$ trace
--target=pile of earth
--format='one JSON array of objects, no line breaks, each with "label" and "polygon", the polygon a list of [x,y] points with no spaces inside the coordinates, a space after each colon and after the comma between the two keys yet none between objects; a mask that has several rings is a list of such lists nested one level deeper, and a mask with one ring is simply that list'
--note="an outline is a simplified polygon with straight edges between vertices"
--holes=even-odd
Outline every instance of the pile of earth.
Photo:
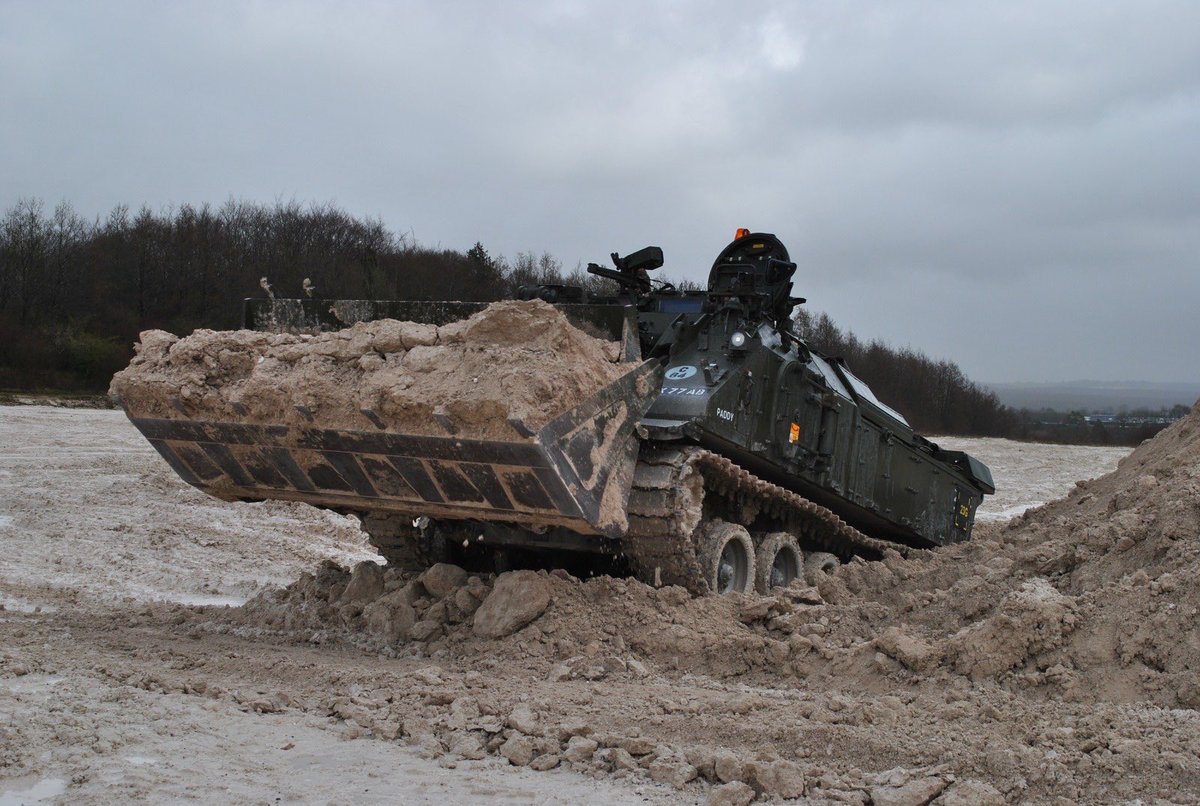
[{"label": "pile of earth", "polygon": [[892,557],[882,563],[852,563],[820,587],[827,601],[863,615],[878,606],[881,618],[874,622],[881,651],[909,673],[963,675],[974,681],[991,679],[1019,686],[1044,686],[1067,699],[1154,703],[1167,707],[1200,708],[1200,481],[1200,403],[1189,414],[1123,458],[1115,472],[1091,481],[1080,481],[1067,497],[1024,513],[1000,530],[983,530],[974,541],[901,561]]},{"label": "pile of earth", "polygon": [[702,671],[721,677],[738,677],[757,672],[766,679],[789,673],[789,658],[811,651],[811,637],[829,629],[818,590],[798,583],[771,596],[694,597],[681,587],[654,588],[634,580],[600,576],[583,581],[563,571],[518,570],[498,575],[472,575],[458,566],[440,563],[415,576],[371,562],[361,562],[350,572],[329,561],[284,589],[264,591],[243,606],[224,613],[231,630],[266,630],[317,643],[343,641],[387,655],[447,658],[466,664],[513,657],[530,666],[543,679],[601,680],[616,672],[646,676],[650,663],[656,670]]},{"label": "pile of earth", "polygon": [[[1017,756],[988,756],[990,723],[1003,719],[1059,722],[1063,727],[1037,735],[1058,761],[1042,763],[1049,792],[1058,776],[1074,774],[1079,793],[1103,791],[1127,773],[1104,758],[1138,762],[1140,752],[1178,758],[1185,779],[1199,741],[1184,709],[1200,706],[1195,669],[1200,668],[1200,412],[1199,408],[1136,450],[1111,475],[1078,484],[1069,496],[1001,525],[981,524],[973,541],[939,550],[853,562],[764,596],[691,597],[685,590],[607,577],[579,580],[564,572],[513,571],[494,578],[442,563],[415,577],[368,561],[349,571],[329,563],[283,590],[269,591],[194,628],[252,635],[268,631],[300,642],[352,644],[390,657],[419,658],[454,668],[468,690],[459,695],[428,693],[420,717],[397,705],[347,720],[373,732],[425,743],[452,758],[491,752],[541,768],[564,763],[599,774],[638,774],[680,786],[711,785],[714,799],[850,792],[885,803],[893,790],[909,793],[890,802],[996,802],[1001,793],[974,778],[957,778],[936,765],[871,774],[826,761],[818,765],[770,742],[762,753],[724,755],[721,742],[688,742],[686,728],[671,741],[642,739],[635,730],[581,731],[544,723],[531,729],[512,703],[484,706],[468,681],[495,673],[545,684],[644,688],[658,681],[709,680],[746,691],[745,697],[660,703],[665,719],[716,720],[717,729],[735,735],[723,711],[765,707],[756,690],[795,694],[782,706],[802,736],[827,724],[880,731],[876,770],[900,749],[921,755],[914,729],[921,713],[960,724],[957,740],[926,745],[927,752],[960,759],[978,779],[1029,772]],[[906,725],[904,737],[887,730],[892,723]],[[1099,763],[1090,779],[1077,770]],[[1153,710],[1118,711],[1125,703]],[[545,713],[567,713],[548,701]]]},{"label": "pile of earth", "polygon": [[314,334],[198,330],[183,338],[159,330],[142,332],[131,366],[115,374],[110,389],[131,416],[365,430],[386,429],[410,434],[512,439],[523,435],[507,422],[512,417],[534,431],[631,368],[621,361],[620,344],[593,337],[571,324],[561,312],[541,300],[496,302],[470,318],[443,326],[392,320],[363,321],[343,330]]},{"label": "pile of earth", "polygon": [[[622,688],[645,690],[672,678],[706,675],[715,679],[801,688],[814,663],[830,655],[823,640],[832,627],[818,589],[799,582],[770,596],[694,597],[680,587],[653,588],[640,582],[604,576],[581,580],[561,571],[514,570],[495,577],[473,575],[454,565],[438,564],[415,576],[366,561],[348,571],[330,562],[282,590],[265,591],[241,608],[188,613],[191,634],[228,633],[255,640],[269,633],[328,647],[346,643],[392,658],[420,659],[427,664],[399,681],[376,677],[377,688],[348,696],[334,695],[304,707],[344,720],[350,733],[406,742],[449,765],[497,754],[513,764],[543,771],[562,765],[597,777],[646,778],[705,796],[713,804],[745,804],[754,799],[828,798],[891,803],[925,803],[942,793],[941,804],[1001,802],[997,790],[977,780],[955,776],[934,765],[866,774],[850,761],[796,758],[795,751],[765,743],[751,752],[722,745],[719,735],[652,735],[635,726],[645,719],[647,704],[632,696],[620,706]],[[762,694],[715,691],[651,705],[653,711],[687,721],[741,722],[770,703]],[[858,717],[819,695],[798,693],[788,704],[813,720],[845,723]],[[248,707],[268,710],[297,705],[293,697],[276,704],[269,695],[249,702]],[[879,706],[881,714],[904,706],[893,697]],[[541,686],[555,693],[549,700],[529,695]]]},{"label": "pile of earth", "polygon": [[[629,653],[658,668],[767,681],[844,675],[849,667],[862,677],[913,681],[961,677],[973,682],[994,681],[1017,688],[1046,687],[1064,698],[1151,702],[1165,706],[1200,707],[1200,621],[1200,409],[1131,453],[1111,475],[1079,484],[1067,498],[1028,512],[1006,525],[980,525],[972,541],[936,551],[890,554],[879,562],[855,561],[768,596],[691,597],[680,588],[655,589],[634,581],[601,577],[582,582],[563,572],[506,574],[497,583],[442,564],[415,578],[366,562],[350,573],[330,564],[282,591],[263,594],[242,611],[246,622],[281,630],[334,631],[390,653],[415,651],[460,657],[496,654],[495,639],[511,636],[525,654],[595,675],[594,665],[582,660],[589,645],[609,665],[628,665]],[[504,607],[521,614],[511,625],[490,627],[491,602],[512,583]]]}]

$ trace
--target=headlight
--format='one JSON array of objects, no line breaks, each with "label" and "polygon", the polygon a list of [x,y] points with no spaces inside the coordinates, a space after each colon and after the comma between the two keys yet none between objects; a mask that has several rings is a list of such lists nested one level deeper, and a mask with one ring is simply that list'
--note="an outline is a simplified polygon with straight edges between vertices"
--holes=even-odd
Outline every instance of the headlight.
[{"label": "headlight", "polygon": [[739,330],[733,333],[730,339],[730,346],[735,349],[740,349],[744,347],[748,338],[745,333]]}]

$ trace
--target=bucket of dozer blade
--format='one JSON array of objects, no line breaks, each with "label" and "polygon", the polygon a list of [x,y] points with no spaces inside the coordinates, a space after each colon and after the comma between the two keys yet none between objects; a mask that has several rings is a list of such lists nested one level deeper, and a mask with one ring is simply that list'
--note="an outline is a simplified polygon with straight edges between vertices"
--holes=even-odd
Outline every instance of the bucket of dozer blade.
[{"label": "bucket of dozer blade", "polygon": [[581,533],[620,537],[627,527],[625,509],[638,449],[633,429],[659,392],[662,369],[656,361],[642,363],[534,431],[518,420],[508,420],[509,439],[480,439],[400,433],[384,429],[372,431],[262,424],[181,417],[141,417],[117,398],[134,424],[184,481],[220,499],[250,501],[278,499],[299,501],[343,512],[387,511],[439,519],[498,521],[538,528],[560,526]]}]

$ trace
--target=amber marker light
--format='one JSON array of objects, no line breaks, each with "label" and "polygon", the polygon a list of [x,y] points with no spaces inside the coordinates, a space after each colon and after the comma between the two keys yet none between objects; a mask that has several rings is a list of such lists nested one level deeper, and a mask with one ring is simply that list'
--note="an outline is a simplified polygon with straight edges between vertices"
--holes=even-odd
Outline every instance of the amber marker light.
[{"label": "amber marker light", "polygon": [[750,230],[747,228],[738,228],[735,233],[735,237],[734,240],[738,240],[746,237],[750,235]]}]

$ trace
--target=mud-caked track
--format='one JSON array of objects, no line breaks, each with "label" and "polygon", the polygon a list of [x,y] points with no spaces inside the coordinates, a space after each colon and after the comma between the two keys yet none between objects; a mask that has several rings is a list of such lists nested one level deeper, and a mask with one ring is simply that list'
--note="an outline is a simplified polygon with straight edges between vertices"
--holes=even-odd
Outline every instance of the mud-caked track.
[{"label": "mud-caked track", "polygon": [[[700,596],[718,589],[716,567],[730,528],[744,539],[746,559],[751,564],[740,592],[755,588],[764,593],[773,585],[785,585],[803,572],[805,558],[880,558],[889,550],[905,554],[908,547],[868,537],[826,508],[780,486],[757,477],[718,454],[695,446],[673,447],[642,445],[628,504],[630,530],[616,545],[636,578],[655,587],[679,585]],[[393,513],[365,513],[361,520],[371,543],[393,566],[417,573],[435,563],[464,557],[449,544],[460,542],[450,535],[470,535],[473,530]],[[791,572],[772,581],[770,568],[780,550],[795,552]],[[476,564],[491,569],[490,549],[478,546],[474,551]],[[606,570],[606,558],[600,553],[586,556],[597,557],[596,570]]]},{"label": "mud-caked track", "polygon": [[[697,594],[711,591],[714,580],[704,556],[706,535],[719,523],[736,523],[747,528],[753,542],[754,557],[766,545],[766,538],[781,531],[793,535],[803,551],[829,553],[846,559],[856,555],[876,559],[889,550],[905,553],[906,547],[866,536],[826,508],[780,486],[764,480],[712,451],[692,446],[677,448],[643,446],[629,499],[630,527],[622,546],[640,580],[653,585],[680,585]],[[768,564],[773,557],[759,560]]]}]

